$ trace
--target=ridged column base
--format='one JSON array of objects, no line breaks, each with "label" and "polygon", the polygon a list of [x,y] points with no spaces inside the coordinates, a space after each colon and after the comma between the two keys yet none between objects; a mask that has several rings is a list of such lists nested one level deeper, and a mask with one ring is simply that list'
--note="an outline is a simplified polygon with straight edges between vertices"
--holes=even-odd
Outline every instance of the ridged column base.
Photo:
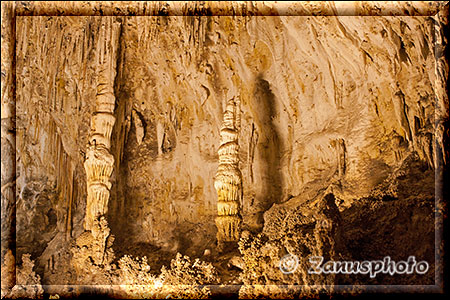
[{"label": "ridged column base", "polygon": [[221,242],[233,242],[238,241],[240,237],[242,218],[236,215],[230,216],[218,216],[215,220],[218,231],[217,234],[217,240]]}]

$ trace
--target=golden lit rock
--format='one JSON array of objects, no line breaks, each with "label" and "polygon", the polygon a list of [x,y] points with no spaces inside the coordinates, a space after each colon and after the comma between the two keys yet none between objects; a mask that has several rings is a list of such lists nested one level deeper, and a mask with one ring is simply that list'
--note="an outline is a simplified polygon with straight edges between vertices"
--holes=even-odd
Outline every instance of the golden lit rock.
[{"label": "golden lit rock", "polygon": [[221,144],[218,151],[219,159],[219,164],[215,179],[214,186],[218,194],[218,201],[217,205],[218,213],[218,217],[216,217],[217,235],[217,240],[220,246],[221,242],[237,241],[240,235],[242,218],[241,217],[241,207],[243,193],[242,186],[242,176],[239,167],[239,147],[238,140],[240,125],[240,100],[232,98],[227,103],[223,118],[223,122],[220,135],[221,137]]},{"label": "golden lit rock", "polygon": [[[3,1],[2,6],[1,116],[2,298],[76,297],[85,294],[127,298],[218,298],[224,294],[248,298],[317,298],[323,293],[361,292],[368,286],[380,292],[403,286],[422,292],[440,292],[441,267],[439,240],[444,203],[441,189],[450,154],[445,147],[448,137],[447,48],[448,4],[441,2],[313,2],[221,1],[191,2]],[[355,274],[309,273],[309,258],[321,256],[326,261],[377,261],[389,257],[398,262],[412,257],[429,265],[425,274]]]},{"label": "golden lit rock", "polygon": [[108,203],[110,195],[111,184],[109,180],[114,167],[114,157],[109,153],[112,130],[116,119],[114,115],[115,100],[113,87],[116,71],[117,40],[120,28],[120,24],[111,18],[105,18],[100,27],[100,51],[97,53],[99,61],[97,68],[99,74],[98,78],[96,102],[96,111],[91,119],[90,137],[86,154],[86,160],[84,164],[87,176],[87,198],[85,222],[85,230],[92,230],[92,225],[95,220],[106,215],[108,208]]}]

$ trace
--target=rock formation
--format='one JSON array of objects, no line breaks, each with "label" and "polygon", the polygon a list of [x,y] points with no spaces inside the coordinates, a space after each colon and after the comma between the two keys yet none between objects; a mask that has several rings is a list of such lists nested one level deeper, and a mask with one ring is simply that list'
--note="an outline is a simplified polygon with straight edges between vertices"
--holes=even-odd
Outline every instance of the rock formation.
[{"label": "rock formation", "polygon": [[86,172],[87,188],[87,194],[84,226],[85,232],[78,237],[72,247],[72,266],[80,283],[88,284],[104,282],[110,280],[112,261],[115,257],[113,249],[114,235],[110,234],[110,229],[106,218],[112,185],[110,178],[114,168],[114,156],[110,153],[111,145],[111,137],[115,120],[114,112],[116,103],[114,92],[114,83],[116,72],[118,41],[121,26],[116,18],[104,18],[100,24],[98,50],[96,59],[98,76],[94,111],[90,124],[90,132],[88,141],[84,166]]},{"label": "rock formation", "polygon": [[218,150],[219,160],[219,164],[218,169],[214,183],[214,186],[218,194],[218,200],[217,204],[218,212],[218,217],[216,217],[217,235],[217,239],[219,243],[229,241],[238,241],[240,234],[240,230],[242,220],[241,213],[241,205],[243,196],[242,179],[242,175],[239,166],[239,144],[238,139],[241,122],[240,119],[240,100],[237,98],[228,100],[224,114],[222,127],[220,131],[220,146]]},{"label": "rock formation", "polygon": [[[2,299],[6,298],[9,299],[43,299],[44,290],[41,284],[41,279],[39,275],[34,271],[34,262],[30,258],[30,254],[24,254],[22,257],[22,263],[18,266],[16,275],[17,279],[16,284],[9,292],[2,288]],[[2,265],[2,270],[8,271],[7,270],[7,266]],[[3,281],[3,271],[2,272],[2,283]],[[8,257],[10,254],[8,252]]]},{"label": "rock formation", "polygon": [[[291,210],[285,210],[297,200],[289,201],[282,205],[274,207],[264,215],[266,225],[263,232],[256,236],[244,236],[239,242],[239,249],[243,255],[244,265],[243,271],[240,276],[245,286],[240,292],[248,296],[254,292],[255,286],[259,285],[288,284],[298,285],[297,293],[306,294],[310,286],[315,286],[329,292],[335,279],[333,274],[328,275],[322,274],[312,275],[308,274],[309,266],[308,257],[313,256],[323,256],[326,260],[338,259],[338,254],[342,247],[341,216],[335,204],[335,197],[332,193],[322,197],[317,205],[293,205]],[[288,275],[284,274],[279,266],[281,259],[287,255],[297,255],[299,266]],[[266,264],[260,264],[259,261],[266,261]]]},{"label": "rock formation", "polygon": [[93,222],[103,216],[107,214],[111,187],[110,177],[113,171],[114,163],[114,158],[109,151],[111,147],[111,137],[112,131],[115,121],[114,112],[115,106],[114,83],[116,72],[116,67],[118,43],[118,36],[120,28],[120,23],[116,22],[114,18],[104,18],[100,30],[100,44],[98,52],[98,74],[97,93],[95,101],[95,111],[92,117],[91,122],[90,134],[86,152],[86,158],[84,165],[86,171],[87,183],[87,200],[85,222],[85,230],[92,230]]},{"label": "rock formation", "polygon": [[[448,78],[447,47],[448,16],[446,2],[210,2],[61,2],[17,1],[2,3],[1,121],[2,295],[8,294],[17,282],[21,258],[26,253],[34,264],[24,264],[33,282],[45,286],[44,297],[55,295],[74,297],[81,293],[104,293],[112,296],[213,297],[222,292],[244,296],[290,296],[290,285],[306,285],[296,291],[295,297],[339,290],[337,285],[418,286],[429,292],[440,291],[434,276],[442,274],[440,237],[443,212],[442,175],[450,159],[447,148],[449,114],[446,84]],[[388,255],[399,261],[411,255],[430,263],[429,273],[406,276],[309,276],[306,257],[315,254],[329,259],[376,260]],[[298,269],[289,275],[281,272],[278,264],[285,255],[299,256]],[[201,285],[219,283],[224,285],[205,290]],[[42,290],[36,289],[33,296],[40,297]],[[162,292],[160,285],[173,286]]]},{"label": "rock formation", "polygon": [[136,139],[139,146],[141,144],[144,137],[144,128],[141,120],[136,110],[132,110],[132,114],[133,120],[135,126],[136,132]]},{"label": "rock formation", "polygon": [[3,298],[13,287],[16,281],[15,262],[16,253],[15,248],[15,242],[16,236],[15,232],[16,198],[16,162],[15,158],[16,146],[16,136],[14,131],[15,123],[15,110],[16,100],[14,96],[15,90],[14,69],[15,41],[15,32],[12,24],[15,22],[14,15],[14,4],[11,2],[2,4],[1,11],[1,118],[1,263],[2,267],[1,288],[1,297]]}]

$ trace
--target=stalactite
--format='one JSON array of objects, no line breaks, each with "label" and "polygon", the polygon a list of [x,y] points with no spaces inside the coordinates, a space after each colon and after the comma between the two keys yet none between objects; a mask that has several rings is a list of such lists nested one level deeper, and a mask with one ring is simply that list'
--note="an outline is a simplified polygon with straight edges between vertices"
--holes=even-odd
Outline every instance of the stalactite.
[{"label": "stalactite", "polygon": [[238,138],[240,127],[240,101],[233,98],[228,101],[225,113],[224,112],[223,123],[220,133],[221,139],[221,144],[218,150],[219,160],[219,164],[214,185],[218,195],[218,217],[216,218],[217,234],[217,239],[219,244],[229,241],[237,241],[239,238],[242,219],[240,214],[242,197],[242,175],[239,166],[239,149]]},{"label": "stalactite", "polygon": [[86,159],[84,165],[87,177],[87,200],[85,222],[84,226],[86,230],[92,230],[96,220],[106,215],[108,208],[108,203],[112,184],[109,180],[114,168],[114,156],[110,153],[111,141],[111,136],[115,120],[114,112],[115,106],[114,81],[116,74],[116,66],[118,43],[119,28],[120,24],[115,22],[112,18],[106,18],[102,20],[100,33],[98,60],[98,75],[97,92],[95,106],[95,111],[91,119],[91,130],[86,153]]},{"label": "stalactite", "polygon": [[252,123],[252,130],[251,135],[249,141],[249,148],[247,161],[248,163],[248,171],[250,182],[252,183],[254,182],[253,165],[255,154],[256,145],[258,141],[259,134],[255,127],[254,123]]},{"label": "stalactite", "polygon": [[142,122],[137,112],[133,109],[132,112],[132,116],[133,122],[135,126],[136,132],[136,137],[138,145],[139,145],[142,143],[144,136],[145,132],[144,131],[144,127]]},{"label": "stalactite", "polygon": [[49,173],[53,173],[52,168],[53,168],[56,175],[55,181],[57,190],[59,195],[59,198],[66,211],[65,217],[62,223],[64,223],[64,229],[68,240],[71,236],[72,232],[72,205],[74,197],[77,193],[76,189],[77,189],[75,177],[74,162],[64,149],[64,145],[60,135],[60,130],[57,124],[53,118],[48,121],[49,133],[49,140],[46,157],[49,161],[53,161],[53,163],[48,165]]},{"label": "stalactite", "polygon": [[70,164],[69,175],[70,173],[69,180],[69,190],[67,194],[68,196],[68,202],[67,200],[68,205],[67,209],[66,230],[66,238],[69,239],[72,235],[72,206],[76,188],[76,181],[73,179],[75,178],[74,173],[74,168],[72,164]]},{"label": "stalactite", "polygon": [[66,235],[68,239],[71,237],[72,233],[72,205],[74,197],[74,191],[76,187],[75,185],[74,176],[74,166],[72,162],[70,161],[68,170],[68,174],[69,174],[67,181],[68,185],[67,196],[67,214],[66,231]]},{"label": "stalactite", "polygon": [[345,175],[346,169],[346,150],[345,143],[344,139],[339,138],[341,139],[336,140],[337,161],[338,167],[338,178],[340,178],[340,179]]}]

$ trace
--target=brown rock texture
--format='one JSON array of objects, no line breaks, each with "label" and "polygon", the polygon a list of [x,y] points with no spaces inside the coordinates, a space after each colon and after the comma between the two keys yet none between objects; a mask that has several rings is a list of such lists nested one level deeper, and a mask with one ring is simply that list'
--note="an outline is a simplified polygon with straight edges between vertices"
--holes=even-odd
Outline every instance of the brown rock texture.
[{"label": "brown rock texture", "polygon": [[[443,196],[443,173],[450,158],[444,144],[448,138],[447,52],[448,5],[443,2],[297,2],[293,3],[248,1],[194,2],[44,2],[23,1],[2,3],[1,147],[2,265],[11,272],[2,273],[2,296],[21,288],[14,271],[16,258],[25,257],[24,266],[35,285],[44,284],[46,295],[102,294],[140,298],[164,296],[209,298],[227,289],[243,297],[270,296],[275,297],[300,296],[339,292],[337,285],[430,285],[437,292],[442,288],[433,274],[441,275]],[[428,262],[430,268],[426,274],[376,276],[308,273],[310,256],[321,256],[326,260],[377,260],[389,256],[394,260],[406,260],[409,255]],[[296,271],[285,275],[279,267],[286,255],[299,257]],[[37,288],[30,297],[41,297],[43,292]]]}]

